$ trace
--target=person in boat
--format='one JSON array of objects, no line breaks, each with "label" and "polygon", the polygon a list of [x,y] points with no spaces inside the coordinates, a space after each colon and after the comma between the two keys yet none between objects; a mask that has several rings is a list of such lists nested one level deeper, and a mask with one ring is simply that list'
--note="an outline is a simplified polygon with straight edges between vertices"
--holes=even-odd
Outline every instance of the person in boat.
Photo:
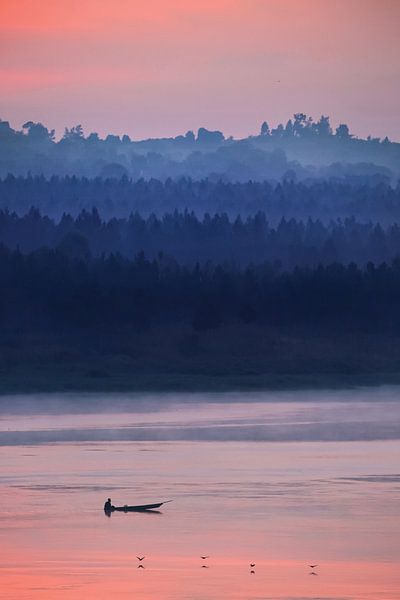
[{"label": "person in boat", "polygon": [[104,505],[104,511],[107,512],[111,512],[113,507],[112,506],[111,500],[112,499],[108,498]]}]

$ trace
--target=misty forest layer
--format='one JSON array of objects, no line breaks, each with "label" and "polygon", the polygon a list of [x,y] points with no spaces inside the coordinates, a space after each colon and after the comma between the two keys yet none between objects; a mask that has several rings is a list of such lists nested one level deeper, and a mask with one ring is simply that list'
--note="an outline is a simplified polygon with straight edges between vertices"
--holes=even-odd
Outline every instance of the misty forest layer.
[{"label": "misty forest layer", "polygon": [[98,178],[92,179],[72,177],[17,177],[9,175],[0,181],[0,208],[24,216],[33,206],[43,215],[59,219],[66,213],[76,218],[82,210],[91,211],[96,207],[102,218],[110,220],[116,217],[130,217],[134,212],[144,216],[154,214],[159,216],[176,211],[193,211],[198,217],[225,213],[231,218],[251,216],[263,211],[270,223],[277,224],[282,217],[305,220],[312,218],[326,222],[331,219],[355,217],[361,222],[374,221],[385,225],[400,221],[400,183],[394,186],[375,178],[349,178],[345,180],[310,180],[306,182],[295,182],[290,179],[277,183],[271,181],[238,183],[204,180],[182,179],[161,181],[157,179],[132,181],[125,177],[106,179]]},{"label": "misty forest layer", "polygon": [[270,326],[297,327],[306,326],[316,332],[320,330],[387,331],[400,334],[400,316],[398,310],[400,295],[400,260],[375,266],[370,262],[364,270],[352,264],[346,267],[340,264],[311,268],[296,268],[291,272],[283,272],[275,265],[268,263],[242,269],[219,265],[211,265],[188,267],[166,264],[156,260],[150,261],[141,253],[133,261],[115,256],[84,260],[70,259],[60,252],[45,249],[26,255],[6,249],[3,245],[0,249],[0,284],[2,291],[0,303],[0,325],[1,329],[17,332],[48,328],[52,331],[76,330],[122,330],[130,326],[141,329],[164,322],[188,322],[195,330],[212,329],[237,320],[246,322],[259,321]]},{"label": "misty forest layer", "polygon": [[359,139],[354,137],[346,124],[341,124],[333,131],[328,117],[322,116],[317,122],[303,113],[296,113],[285,125],[281,124],[272,129],[265,121],[262,125],[259,134],[240,140],[225,137],[220,131],[210,131],[201,127],[196,135],[191,131],[173,138],[154,139],[134,141],[128,136],[109,135],[103,140],[95,133],[85,136],[81,124],[66,129],[62,138],[56,142],[54,130],[50,131],[43,124],[29,121],[23,124],[22,130],[14,130],[7,121],[0,121],[0,178],[12,173],[16,175],[43,174],[48,177],[55,175],[73,175],[91,177],[121,177],[125,175],[134,179],[190,177],[196,179],[209,178],[239,181],[291,178],[305,179],[316,177],[370,176],[374,174],[387,180],[395,180],[400,174],[400,144],[392,142],[386,137],[382,140],[378,138]]},{"label": "misty forest layer", "polygon": [[26,254],[44,247],[56,249],[68,257],[86,261],[93,257],[107,256],[113,254],[133,259],[140,251],[149,257],[172,267],[176,264],[189,265],[209,263],[213,264],[224,263],[245,266],[268,261],[285,270],[300,266],[315,266],[336,263],[365,265],[369,262],[377,263],[390,262],[400,255],[400,226],[396,223],[383,227],[378,224],[357,222],[354,218],[332,221],[326,224],[318,220],[298,221],[294,219],[281,219],[275,227],[269,223],[265,214],[260,212],[243,219],[239,217],[230,220],[226,214],[207,215],[200,219],[193,213],[176,211],[158,218],[154,215],[142,217],[138,212],[126,219],[122,218],[102,221],[97,210],[83,211],[75,218],[65,214],[58,223],[33,208],[25,215],[20,217],[7,211],[0,211],[0,240],[6,246]]},{"label": "misty forest layer", "polygon": [[284,384],[291,377],[312,377],[311,384],[331,376],[330,384],[348,377],[396,378],[400,369],[400,227],[399,144],[383,139],[356,140],[344,124],[333,132],[326,116],[315,123],[300,112],[285,124],[271,130],[264,122],[259,135],[242,140],[225,139],[221,132],[200,131],[169,139],[137,141],[110,135],[103,141],[95,133],[85,137],[80,125],[67,130],[60,141],[40,123],[26,122],[22,131],[14,131],[5,120],[0,123],[0,390],[33,389],[111,389],[224,387],[246,387]]}]

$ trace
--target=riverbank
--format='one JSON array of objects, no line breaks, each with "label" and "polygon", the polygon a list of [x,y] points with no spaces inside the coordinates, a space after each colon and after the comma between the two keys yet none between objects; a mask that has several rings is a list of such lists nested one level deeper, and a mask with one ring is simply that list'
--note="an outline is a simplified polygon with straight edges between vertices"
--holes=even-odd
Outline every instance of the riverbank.
[{"label": "riverbank", "polygon": [[393,336],[361,335],[324,335],[307,332],[288,333],[280,330],[267,331],[247,326],[242,328],[228,327],[206,332],[200,335],[174,328],[141,332],[131,332],[85,337],[67,336],[3,336],[0,343],[0,394],[78,391],[86,392],[141,391],[225,391],[344,388],[385,384],[400,384],[400,339]]},{"label": "riverbank", "polygon": [[343,389],[364,386],[391,385],[400,385],[400,373],[356,373],[352,374],[340,373],[270,373],[237,375],[222,374],[218,375],[177,373],[144,372],[133,372],[129,370],[117,369],[106,376],[77,367],[69,369],[11,369],[1,372],[0,395],[48,392],[210,392],[281,390],[330,389]]}]

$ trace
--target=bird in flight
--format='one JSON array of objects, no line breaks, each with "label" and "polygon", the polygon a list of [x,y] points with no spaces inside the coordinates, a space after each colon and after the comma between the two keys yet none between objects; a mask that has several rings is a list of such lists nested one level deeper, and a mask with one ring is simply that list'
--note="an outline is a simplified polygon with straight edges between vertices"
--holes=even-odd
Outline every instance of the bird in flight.
[{"label": "bird in flight", "polygon": [[139,568],[144,569],[145,567],[141,564],[139,564],[137,568]]},{"label": "bird in flight", "polygon": [[137,558],[140,562],[144,560],[145,558],[145,556],[141,557],[137,556]]},{"label": "bird in flight", "polygon": [[310,568],[313,569],[317,567],[319,565],[315,564],[317,565],[309,565]]},{"label": "bird in flight", "polygon": [[251,569],[250,574],[255,574],[255,572],[256,571],[252,570]]},{"label": "bird in flight", "polygon": [[255,567],[256,566],[255,563],[250,563],[250,567]]},{"label": "bird in flight", "polygon": [[209,556],[201,556],[201,559],[205,560],[209,558]]}]

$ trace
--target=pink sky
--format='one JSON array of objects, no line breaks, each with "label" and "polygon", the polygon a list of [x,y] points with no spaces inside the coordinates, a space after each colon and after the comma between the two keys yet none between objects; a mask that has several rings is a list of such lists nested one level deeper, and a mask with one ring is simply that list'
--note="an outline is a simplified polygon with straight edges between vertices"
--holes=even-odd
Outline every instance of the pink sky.
[{"label": "pink sky", "polygon": [[399,98],[400,94],[400,2],[396,0],[145,0],[0,0],[0,116],[19,128],[25,120],[38,120],[62,133],[63,127],[82,123],[86,132],[128,134],[135,138],[173,135],[203,126],[221,129],[226,135],[243,136],[257,132],[265,118],[273,125],[288,118],[294,112],[301,111],[318,118],[322,113],[330,115],[333,123],[347,122],[354,133],[363,136],[370,134],[400,140]]}]

